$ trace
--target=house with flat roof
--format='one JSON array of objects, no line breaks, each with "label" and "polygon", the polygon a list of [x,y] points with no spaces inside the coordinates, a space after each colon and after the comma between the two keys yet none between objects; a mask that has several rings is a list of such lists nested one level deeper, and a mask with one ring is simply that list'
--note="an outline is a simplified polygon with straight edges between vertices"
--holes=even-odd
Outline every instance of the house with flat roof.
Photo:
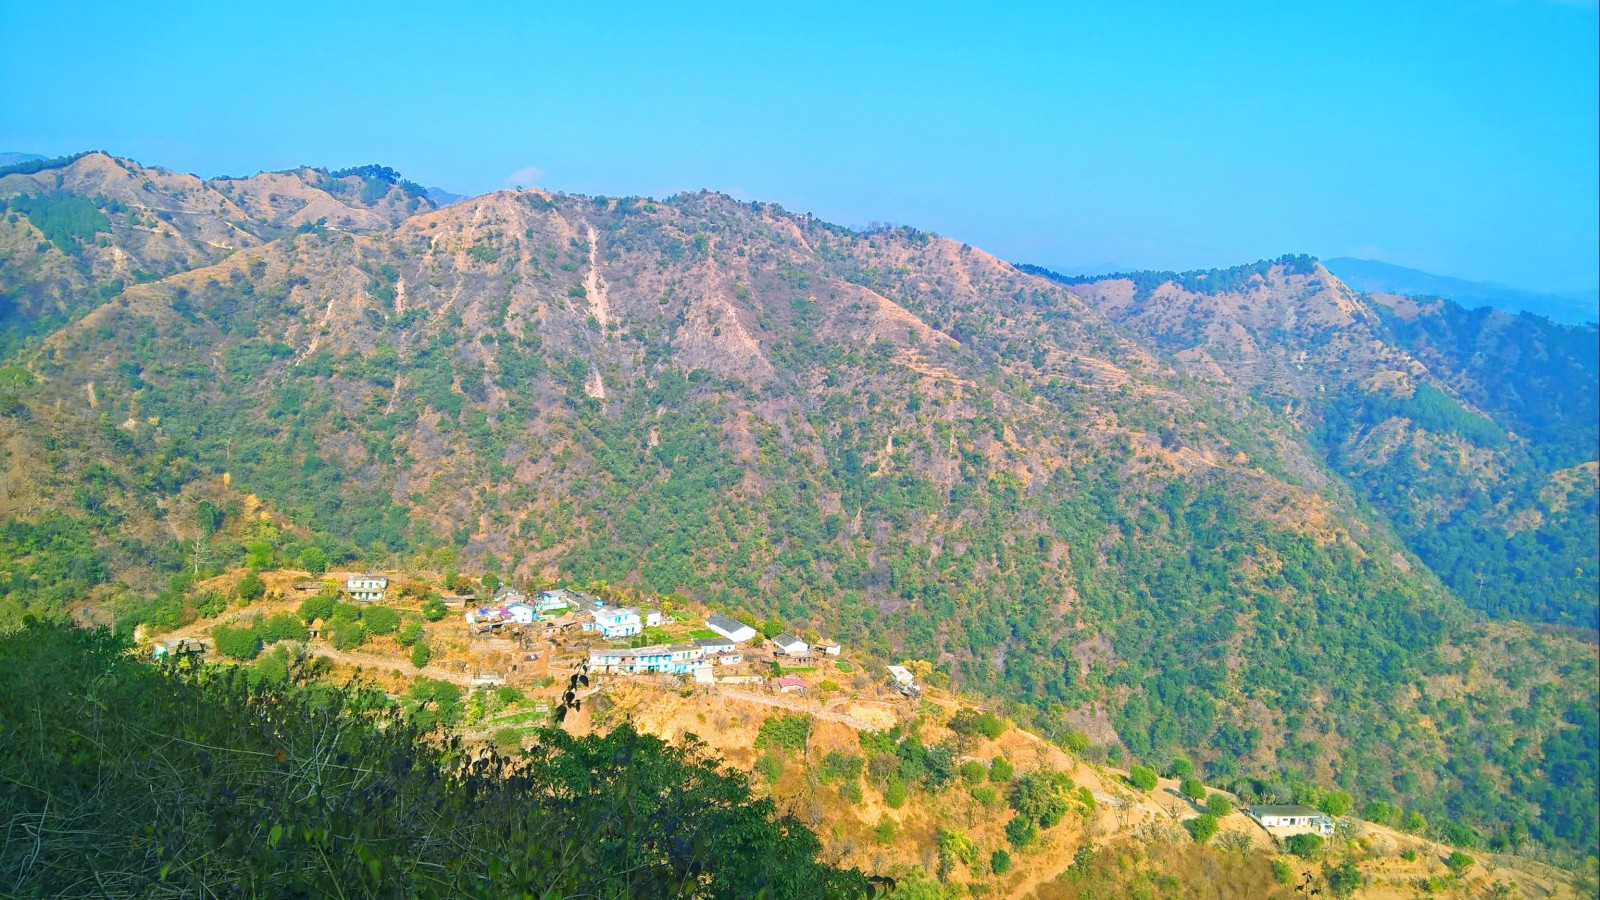
[{"label": "house with flat roof", "polygon": [[360,602],[375,602],[383,599],[389,581],[386,576],[371,574],[352,574],[346,580],[346,592],[354,599]]},{"label": "house with flat roof", "polygon": [[696,643],[701,647],[704,655],[714,655],[734,652],[737,646],[733,640],[724,637],[696,639]]},{"label": "house with flat roof", "polygon": [[756,629],[722,614],[714,614],[705,620],[707,627],[713,631],[737,644],[754,639],[757,633]]},{"label": "house with flat roof", "polygon": [[1302,833],[1313,833],[1330,837],[1335,831],[1335,819],[1322,811],[1305,805],[1290,804],[1286,805],[1258,805],[1249,807],[1245,812],[1275,836]]},{"label": "house with flat roof", "polygon": [[599,674],[620,674],[671,673],[673,668],[673,654],[671,648],[663,645],[654,645],[649,647],[612,649],[598,648],[590,650],[589,659],[590,671]]},{"label": "house with flat roof", "polygon": [[583,630],[588,631],[597,631],[609,638],[629,637],[640,634],[643,628],[638,611],[625,607],[606,607],[602,606],[591,614],[591,621],[585,624]]}]

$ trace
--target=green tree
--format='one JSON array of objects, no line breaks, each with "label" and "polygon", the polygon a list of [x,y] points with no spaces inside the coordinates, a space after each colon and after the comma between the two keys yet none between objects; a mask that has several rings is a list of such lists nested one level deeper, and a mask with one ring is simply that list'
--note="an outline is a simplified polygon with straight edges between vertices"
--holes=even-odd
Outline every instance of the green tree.
[{"label": "green tree", "polygon": [[1474,865],[1476,861],[1474,857],[1459,850],[1453,850],[1444,860],[1445,865],[1454,873],[1459,875]]},{"label": "green tree", "polygon": [[230,658],[243,660],[255,658],[261,649],[261,642],[255,627],[237,627],[219,624],[213,627],[211,634],[218,652]]},{"label": "green tree", "polygon": [[989,771],[989,776],[991,781],[1002,784],[1010,782],[1014,776],[1014,767],[1004,755],[994,758]]},{"label": "green tree", "polygon": [[903,781],[897,777],[890,780],[886,785],[883,791],[884,800],[887,806],[892,809],[898,809],[904,806],[908,797],[907,787]]},{"label": "green tree", "polygon": [[1013,848],[1020,849],[1032,843],[1037,837],[1039,829],[1035,821],[1028,817],[1018,814],[1009,821],[1004,829],[1007,840]]},{"label": "green tree", "polygon": [[326,572],[328,565],[328,559],[326,554],[320,547],[311,546],[301,551],[297,558],[299,567],[314,576],[320,576]]},{"label": "green tree", "polygon": [[894,839],[897,829],[895,821],[886,815],[882,815],[874,831],[875,840],[880,844],[888,844]]},{"label": "green tree", "polygon": [[368,632],[374,635],[384,635],[393,633],[399,627],[400,617],[397,611],[389,607],[373,605],[368,607],[363,611],[362,620]]},{"label": "green tree", "polygon": [[429,663],[431,656],[431,652],[427,644],[419,642],[413,646],[410,655],[410,661],[414,667],[420,669],[425,667]]},{"label": "green tree", "polygon": [[1171,762],[1168,768],[1168,777],[1175,778],[1181,781],[1194,775],[1195,771],[1194,765],[1187,757],[1177,756]]},{"label": "green tree", "polygon": [[12,415],[20,404],[23,390],[34,383],[34,378],[28,370],[19,366],[0,366],[0,415]]},{"label": "green tree", "polygon": [[937,837],[938,870],[937,875],[940,881],[946,881],[957,862],[970,867],[976,863],[979,857],[978,846],[965,834],[954,829],[940,828]]},{"label": "green tree", "polygon": [[1336,866],[1323,863],[1323,875],[1331,894],[1336,897],[1350,897],[1361,887],[1365,880],[1353,858],[1347,856]]},{"label": "green tree", "polygon": [[1205,800],[1207,793],[1205,786],[1196,778],[1186,778],[1181,781],[1179,791],[1181,795],[1197,804]]},{"label": "green tree", "polygon": [[1232,813],[1233,805],[1230,799],[1221,793],[1212,793],[1206,798],[1205,805],[1207,813],[1219,819]]},{"label": "green tree", "polygon": [[1158,785],[1158,778],[1156,773],[1152,768],[1141,765],[1135,765],[1130,768],[1128,779],[1129,783],[1138,789],[1147,792],[1152,790]]},{"label": "green tree", "polygon": [[441,620],[448,614],[448,608],[441,598],[436,595],[430,595],[425,599],[421,609],[423,617],[430,622],[436,622]]},{"label": "green tree", "polygon": [[324,592],[304,599],[299,606],[297,613],[304,622],[308,624],[318,619],[327,620],[331,617],[337,602],[337,595]]},{"label": "green tree", "polygon": [[1203,844],[1208,842],[1217,832],[1219,828],[1218,819],[1209,812],[1188,820],[1184,824],[1195,842]]},{"label": "green tree", "polygon": [[248,603],[262,598],[265,593],[265,585],[256,570],[252,569],[247,571],[237,586],[236,595],[242,600]]},{"label": "green tree", "polygon": [[293,614],[279,613],[267,618],[259,627],[259,634],[264,644],[272,644],[282,640],[304,641],[308,639],[309,632],[302,620]]},{"label": "green tree", "polygon": [[354,649],[362,645],[366,639],[366,629],[360,621],[334,621],[331,627],[331,643],[334,648],[342,651]]},{"label": "green tree", "polygon": [[1010,854],[1005,849],[1001,848],[996,850],[991,854],[990,863],[991,871],[996,875],[1002,875],[1010,870],[1012,863]]},{"label": "green tree", "polygon": [[1291,835],[1285,842],[1286,847],[1291,854],[1307,859],[1313,859],[1321,852],[1324,842],[1321,836],[1309,833]]},{"label": "green tree", "polygon": [[990,770],[979,760],[967,760],[962,763],[959,770],[963,780],[970,784],[979,784],[987,779]]},{"label": "green tree", "polygon": [[398,642],[403,646],[410,646],[415,644],[424,637],[425,633],[422,623],[415,621],[410,621],[398,630],[396,637]]}]

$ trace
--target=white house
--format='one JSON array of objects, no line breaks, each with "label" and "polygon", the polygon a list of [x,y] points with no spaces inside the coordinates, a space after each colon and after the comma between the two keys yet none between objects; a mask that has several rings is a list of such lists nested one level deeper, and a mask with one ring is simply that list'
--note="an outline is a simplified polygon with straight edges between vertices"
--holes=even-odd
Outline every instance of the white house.
[{"label": "white house", "polygon": [[842,651],[842,646],[838,644],[828,644],[822,648],[824,653],[831,656],[839,656]]},{"label": "white house", "polygon": [[909,670],[902,666],[896,665],[889,665],[886,669],[898,686],[909,688],[915,686],[915,679],[913,675]]},{"label": "white house", "polygon": [[776,680],[775,684],[777,688],[781,693],[804,692],[809,687],[804,680],[794,676],[785,676]]},{"label": "white house", "polygon": [[658,610],[651,609],[646,611],[644,618],[644,623],[646,627],[656,627],[665,624],[665,618],[662,613]]},{"label": "white house", "polygon": [[368,574],[353,574],[348,577],[346,583],[346,591],[355,600],[365,602],[381,601],[384,597],[388,582],[387,576]]},{"label": "white house", "polygon": [[711,630],[736,643],[740,643],[754,639],[757,633],[756,629],[722,614],[714,614],[705,620],[707,627]]},{"label": "white house", "polygon": [[515,588],[509,585],[501,585],[494,595],[494,602],[504,606],[508,606],[526,603],[527,597]]},{"label": "white house", "polygon": [[642,625],[639,613],[631,608],[621,607],[603,607],[592,613],[592,621],[584,624],[583,631],[598,631],[608,638],[630,637],[641,633]]},{"label": "white house", "polygon": [[535,603],[536,610],[541,613],[568,609],[570,604],[565,590],[557,589],[557,590],[541,592],[537,597]]},{"label": "white house", "polygon": [[720,665],[734,665],[742,663],[742,654],[735,652],[726,652],[715,656],[716,663]]},{"label": "white house", "polygon": [[1298,833],[1314,833],[1326,836],[1334,833],[1335,827],[1333,818],[1320,810],[1305,805],[1259,805],[1248,808],[1247,813],[1270,832],[1283,834]]},{"label": "white house", "polygon": [[514,603],[503,608],[502,614],[505,620],[518,624],[532,624],[538,616],[534,608],[524,603]]},{"label": "white house", "polygon": [[697,639],[696,643],[701,647],[704,654],[709,655],[732,653],[736,650],[736,644],[730,639],[723,637]]},{"label": "white house", "polygon": [[653,672],[668,673],[673,670],[672,650],[666,646],[656,645],[647,647],[626,649],[597,649],[591,650],[589,659],[591,670],[598,673],[636,674]]},{"label": "white house", "polygon": [[778,635],[771,640],[781,654],[793,657],[802,657],[810,655],[808,645],[801,639],[786,632]]}]

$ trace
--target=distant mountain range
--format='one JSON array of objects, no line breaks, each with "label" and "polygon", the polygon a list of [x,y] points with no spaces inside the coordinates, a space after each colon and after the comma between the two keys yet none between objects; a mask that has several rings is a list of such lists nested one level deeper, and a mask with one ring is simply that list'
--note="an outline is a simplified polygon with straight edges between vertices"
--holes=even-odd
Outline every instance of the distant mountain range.
[{"label": "distant mountain range", "polygon": [[43,155],[21,152],[7,151],[5,152],[0,152],[0,167],[11,166],[19,163],[37,160],[46,159]]},{"label": "distant mountain range", "polygon": [[1435,297],[1452,300],[1469,307],[1488,306],[1514,312],[1530,312],[1569,324],[1587,324],[1600,320],[1600,290],[1555,293],[1538,293],[1489,282],[1475,282],[1425,272],[1374,260],[1344,257],[1324,260],[1323,264],[1348,285],[1362,292]]}]

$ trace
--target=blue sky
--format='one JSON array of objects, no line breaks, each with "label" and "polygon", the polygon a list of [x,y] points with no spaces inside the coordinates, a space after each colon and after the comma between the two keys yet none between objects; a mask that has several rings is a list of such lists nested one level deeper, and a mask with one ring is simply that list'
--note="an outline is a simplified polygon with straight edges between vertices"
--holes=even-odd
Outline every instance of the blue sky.
[{"label": "blue sky", "polygon": [[471,193],[518,183],[589,193],[661,195],[704,186],[858,226],[874,219],[914,224],[1024,262],[1178,268],[1233,264],[1288,252],[1372,257],[1439,273],[1551,291],[1600,285],[1600,17],[1593,2],[1437,0],[1424,3],[1181,3],[954,5],[931,3],[702,5],[690,13],[665,4],[277,4],[270,6],[7,3],[0,21],[0,149],[56,154],[94,147],[199,175],[240,174],[307,163],[329,167],[380,161],[423,183]]}]

